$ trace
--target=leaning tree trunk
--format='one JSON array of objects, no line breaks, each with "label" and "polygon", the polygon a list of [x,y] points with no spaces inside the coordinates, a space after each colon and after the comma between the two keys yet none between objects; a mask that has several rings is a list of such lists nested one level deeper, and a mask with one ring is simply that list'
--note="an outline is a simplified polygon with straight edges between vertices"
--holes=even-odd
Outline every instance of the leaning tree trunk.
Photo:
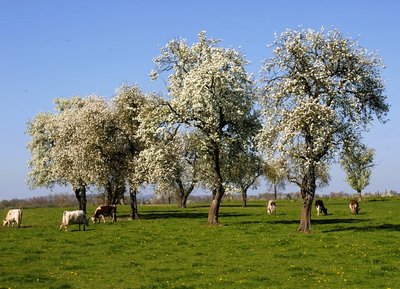
[{"label": "leaning tree trunk", "polygon": [[215,194],[213,197],[213,199],[209,209],[208,216],[208,224],[211,225],[217,225],[219,224],[218,221],[219,210],[223,195],[224,195],[224,188],[222,184],[222,182],[220,182],[217,189],[215,190]]},{"label": "leaning tree trunk", "polygon": [[218,222],[219,209],[223,195],[218,192],[213,199],[209,209],[208,216],[208,224],[211,225],[216,225],[220,224]]},{"label": "leaning tree trunk", "polygon": [[139,219],[138,213],[137,200],[137,190],[135,189],[130,188],[129,191],[131,202],[130,218],[133,220],[134,219]]},{"label": "leaning tree trunk", "polygon": [[86,186],[82,183],[75,187],[74,185],[73,190],[74,192],[79,204],[79,210],[83,210],[86,214],[86,206],[87,202],[86,193]]}]

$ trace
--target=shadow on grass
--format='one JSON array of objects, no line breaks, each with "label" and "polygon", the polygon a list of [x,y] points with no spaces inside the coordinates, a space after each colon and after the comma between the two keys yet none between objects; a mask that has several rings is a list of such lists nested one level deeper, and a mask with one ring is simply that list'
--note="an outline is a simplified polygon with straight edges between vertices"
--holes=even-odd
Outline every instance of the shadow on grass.
[{"label": "shadow on grass", "polygon": [[18,227],[11,227],[3,226],[2,229],[25,229],[32,228],[35,226],[29,225],[21,225]]},{"label": "shadow on grass", "polygon": [[[177,211],[159,211],[161,212],[154,211],[150,211],[152,212],[139,213],[139,219],[145,220],[162,219],[168,219],[172,218],[179,219],[198,219],[203,218],[207,219],[208,215],[208,213],[202,212],[191,212],[181,211],[183,212]],[[129,219],[130,215],[126,214],[122,214],[117,216],[117,222],[119,218],[124,219]]]},{"label": "shadow on grass", "polygon": [[[342,223],[347,224],[355,223],[368,222],[371,220],[367,219],[349,219],[351,218],[343,219],[336,218],[334,219],[312,219],[311,221],[311,225],[316,225],[316,224],[320,225],[329,224],[338,224]],[[300,219],[296,219],[294,220],[273,220],[267,221],[267,223],[276,224],[288,224],[286,225],[294,224],[298,224],[300,223]]]},{"label": "shadow on grass", "polygon": [[354,226],[346,227],[335,228],[330,230],[325,230],[322,232],[331,232],[350,231],[364,232],[373,231],[400,231],[400,224],[383,224],[381,225],[374,225],[358,227]]}]

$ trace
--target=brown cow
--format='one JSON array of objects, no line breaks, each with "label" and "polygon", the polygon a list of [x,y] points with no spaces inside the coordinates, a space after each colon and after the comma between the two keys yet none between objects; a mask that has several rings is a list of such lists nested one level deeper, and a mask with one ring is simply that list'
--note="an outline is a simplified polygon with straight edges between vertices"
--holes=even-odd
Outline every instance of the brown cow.
[{"label": "brown cow", "polygon": [[360,210],[358,201],[356,200],[350,200],[349,207],[353,215],[358,214],[359,210]]},{"label": "brown cow", "polygon": [[105,216],[111,216],[113,222],[116,222],[116,205],[102,205],[97,208],[96,209],[91,219],[92,219],[93,223],[96,223],[98,219],[99,224],[100,222],[100,217],[102,218],[104,223],[105,223]]}]

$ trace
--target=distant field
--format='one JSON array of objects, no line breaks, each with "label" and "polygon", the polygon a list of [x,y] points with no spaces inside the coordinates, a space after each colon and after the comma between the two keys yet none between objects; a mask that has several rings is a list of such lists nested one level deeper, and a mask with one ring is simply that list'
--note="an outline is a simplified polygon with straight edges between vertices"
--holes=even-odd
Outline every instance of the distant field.
[{"label": "distant field", "polygon": [[[277,215],[267,215],[263,202],[250,202],[248,208],[242,208],[240,203],[223,202],[220,212],[221,227],[206,226],[208,205],[194,205],[186,209],[179,209],[173,206],[139,206],[141,220],[127,221],[129,206],[118,206],[119,219],[117,223],[91,224],[87,231],[77,231],[77,224],[67,232],[58,231],[63,208],[29,209],[23,210],[22,228],[0,228],[0,288],[194,288],[396,288],[400,288],[400,198],[362,200],[360,215],[351,216],[346,200],[324,200],[329,216],[317,216],[313,209],[313,234],[302,234],[296,232],[299,221],[300,201],[277,201]],[[2,219],[7,213],[3,209],[0,213]],[[95,207],[90,207],[87,212],[92,213]]]}]

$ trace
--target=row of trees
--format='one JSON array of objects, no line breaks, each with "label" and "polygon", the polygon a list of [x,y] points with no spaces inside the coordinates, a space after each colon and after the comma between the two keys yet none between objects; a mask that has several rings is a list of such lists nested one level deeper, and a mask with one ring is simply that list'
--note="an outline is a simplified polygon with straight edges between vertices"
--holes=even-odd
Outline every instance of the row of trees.
[{"label": "row of trees", "polygon": [[[206,38],[205,33],[200,31],[198,42],[190,46],[183,40],[171,40],[161,51],[160,55],[154,59],[155,69],[150,73],[153,79],[167,75],[167,95],[145,94],[136,86],[123,86],[109,102],[97,95],[84,98],[56,99],[56,113],[40,113],[28,124],[28,134],[32,137],[28,147],[32,155],[28,180],[32,187],[71,184],[82,209],[85,209],[86,188],[90,185],[105,191],[110,203],[116,202],[128,190],[131,198],[131,218],[137,218],[136,194],[142,185],[153,185],[156,192],[177,192],[183,205],[195,187],[207,188],[214,197],[209,209],[208,224],[218,224],[218,213],[222,198],[227,190],[239,190],[244,196],[260,175],[266,175],[276,188],[286,180],[298,184],[303,200],[299,231],[310,231],[311,207],[317,185],[329,183],[328,166],[340,157],[343,167],[355,172],[353,151],[359,153],[372,152],[361,143],[361,134],[376,117],[383,122],[389,107],[383,94],[384,88],[379,74],[382,61],[336,30],[325,31],[322,27],[321,31],[305,30],[288,30],[277,36],[273,45],[273,56],[263,63],[261,78],[257,83],[245,68],[248,61],[238,51],[221,47],[218,40]],[[373,159],[373,152],[363,169],[369,171]],[[370,171],[364,174],[364,179],[369,180]]]}]

